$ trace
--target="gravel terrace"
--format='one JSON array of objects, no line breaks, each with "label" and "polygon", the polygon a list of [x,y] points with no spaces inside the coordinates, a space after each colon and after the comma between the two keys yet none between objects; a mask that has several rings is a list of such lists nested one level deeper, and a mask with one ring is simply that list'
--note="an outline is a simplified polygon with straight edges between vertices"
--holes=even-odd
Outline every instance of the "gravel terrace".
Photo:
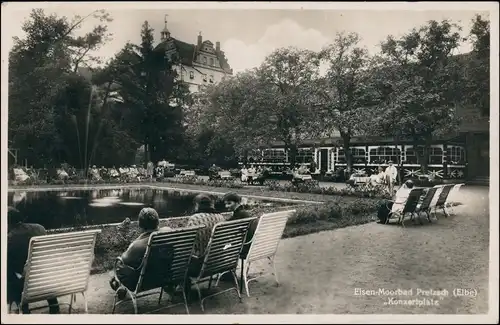
[{"label": "gravel terrace", "polygon": [[[455,207],[453,215],[448,218],[440,215],[439,221],[429,224],[426,220],[423,225],[406,222],[406,228],[394,225],[380,225],[375,223],[322,232],[281,241],[277,257],[277,267],[281,285],[276,287],[272,274],[250,283],[251,297],[244,297],[242,303],[238,302],[235,292],[230,292],[205,300],[206,314],[438,314],[476,314],[488,312],[489,214],[489,192],[487,187],[463,186],[459,193],[455,193],[449,200],[461,202],[465,205]],[[109,274],[91,275],[88,292],[89,314],[107,314],[112,311],[113,293],[108,284]],[[182,306],[154,311],[157,307],[157,294],[139,300],[139,313],[170,313],[181,314],[185,312]],[[355,294],[356,287],[363,290],[396,289],[412,289],[413,296],[364,296]],[[390,298],[397,300],[426,299],[437,301],[437,305],[416,306],[387,304]],[[449,294],[444,298],[417,296],[417,289],[426,290],[446,289]],[[453,292],[457,288],[469,288],[477,290],[477,297],[454,297]],[[124,314],[133,313],[131,302],[117,307],[117,313]],[[196,298],[190,304],[191,314],[202,314]],[[78,296],[77,305],[81,313],[82,301]]]}]

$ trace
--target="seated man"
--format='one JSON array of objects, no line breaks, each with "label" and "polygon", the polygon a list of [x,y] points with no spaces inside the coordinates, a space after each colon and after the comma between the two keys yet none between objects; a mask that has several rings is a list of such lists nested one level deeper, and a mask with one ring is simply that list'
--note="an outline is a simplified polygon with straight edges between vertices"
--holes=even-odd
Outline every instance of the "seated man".
[{"label": "seated man", "polygon": [[214,206],[215,204],[212,198],[204,194],[199,194],[194,198],[195,214],[191,215],[188,219],[186,227],[202,225],[206,226],[200,230],[194,245],[194,255],[192,258],[189,273],[192,276],[197,276],[200,272],[204,257],[206,248],[210,239],[213,228],[217,223],[225,221],[225,219],[223,215],[216,212]]},{"label": "seated man", "polygon": [[398,211],[403,209],[407,199],[414,185],[411,180],[407,180],[400,188],[396,193],[393,201],[388,200],[383,202],[379,205],[378,210],[377,216],[379,220],[379,223],[385,223],[391,211],[394,210]]},{"label": "seated man", "polygon": [[250,214],[246,211],[241,203],[242,199],[238,194],[231,192],[224,195],[223,200],[225,206],[228,210],[233,212],[233,213],[229,219],[230,220],[236,220],[250,217]]},{"label": "seated man", "polygon": [[[142,266],[143,258],[147,248],[148,243],[151,233],[158,230],[159,224],[159,217],[157,211],[152,208],[143,208],[138,215],[138,224],[142,231],[142,233],[130,244],[128,248],[118,259],[116,267],[116,273],[110,281],[110,284],[113,290],[118,290],[118,297],[122,300],[125,296],[126,292],[124,288],[119,288],[119,283],[127,287],[129,290],[134,291],[136,287]],[[161,230],[167,230],[171,228],[166,227]]]},{"label": "seated man", "polygon": [[[251,216],[244,208],[241,204],[241,198],[238,194],[234,193],[227,193],[223,199],[225,205],[229,210],[233,211],[233,213],[229,220],[235,220],[247,218],[250,218]],[[250,245],[252,239],[258,224],[258,219],[255,219],[250,225],[246,236],[245,243],[240,254],[242,258],[246,258]]]},{"label": "seated man", "polygon": [[[12,207],[8,207],[8,229],[7,252],[7,299],[9,304],[13,302],[20,303],[24,284],[24,269],[26,261],[28,257],[29,244],[31,237],[46,235],[46,230],[42,225],[38,224],[24,223],[25,217],[16,209]],[[57,298],[52,299],[48,299],[49,309],[49,314],[55,314],[59,313],[59,306]],[[25,304],[19,307],[26,314],[30,313],[29,306]]]}]

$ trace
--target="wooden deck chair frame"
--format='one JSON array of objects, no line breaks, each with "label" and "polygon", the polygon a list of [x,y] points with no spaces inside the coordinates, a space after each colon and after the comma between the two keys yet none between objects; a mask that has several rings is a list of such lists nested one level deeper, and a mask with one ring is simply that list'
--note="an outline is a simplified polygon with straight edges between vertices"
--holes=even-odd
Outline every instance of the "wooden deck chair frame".
[{"label": "wooden deck chair frame", "polygon": [[251,264],[256,261],[264,259],[268,259],[272,264],[273,272],[277,285],[279,285],[279,281],[275,263],[275,258],[278,248],[281,239],[289,216],[296,212],[296,210],[286,210],[262,215],[259,220],[255,233],[251,240],[251,244],[246,258],[241,260],[242,274],[242,278],[241,280],[245,287],[245,291],[248,297],[250,297],[249,288],[249,282],[253,281],[265,275],[264,274],[250,278],[248,277]]},{"label": "wooden deck chair frame", "polygon": [[432,209],[431,205],[432,201],[436,194],[439,188],[439,187],[435,186],[431,188],[430,188],[425,195],[419,207],[417,204],[417,208],[416,212],[419,216],[421,212],[425,213],[429,223],[432,223],[431,218],[431,209]]},{"label": "wooden deck chair frame", "polygon": [[[70,303],[63,303],[59,301],[59,305],[69,305],[69,314],[73,309],[73,304],[76,300],[76,294],[83,294],[85,313],[88,313],[88,306],[85,294],[88,285],[92,263],[94,259],[94,249],[97,235],[102,230],[97,230],[72,232],[32,237],[29,244],[28,256],[25,267],[25,277],[22,295],[17,312],[22,313],[22,305],[70,295]],[[45,309],[48,306],[41,306],[29,310]]]},{"label": "wooden deck chair frame", "polygon": [[[404,228],[404,221],[406,214],[410,214],[412,221],[416,214],[416,210],[420,197],[423,193],[423,188],[415,188],[410,191],[410,192],[403,208],[402,212],[398,212],[399,216],[398,223],[402,225]],[[398,211],[393,211],[391,210],[387,219],[386,220],[386,225],[389,221],[389,220],[393,214],[397,212]]]},{"label": "wooden deck chair frame", "polygon": [[434,208],[434,213],[437,219],[437,212],[438,208],[442,209],[443,212],[446,218],[448,217],[448,213],[446,210],[446,202],[449,195],[451,191],[455,186],[454,184],[448,184],[440,187],[443,189],[439,192],[439,196],[435,204],[432,208]]},{"label": "wooden deck chair frame", "polygon": [[[132,301],[135,314],[138,314],[137,299],[159,293],[156,289],[160,289],[158,303],[160,305],[163,292],[163,288],[168,285],[172,285],[175,290],[177,285],[182,285],[183,302],[185,306],[187,314],[189,314],[189,310],[187,302],[186,293],[184,289],[186,284],[188,268],[194,249],[195,240],[199,230],[206,226],[202,225],[199,226],[157,231],[150,234],[147,248],[140,267],[140,274],[134,292],[121,283],[120,286],[126,290],[129,299],[118,300],[118,289],[115,293],[112,313],[114,313],[117,306],[125,302]],[[169,248],[172,253],[171,267],[167,266],[165,268],[152,270],[148,268],[152,263],[151,259],[155,258],[155,248]],[[170,308],[182,304],[178,303],[162,308]],[[115,275],[116,271],[117,262],[115,263]],[[120,281],[115,277],[118,282]]]},{"label": "wooden deck chair frame", "polygon": [[[202,266],[199,273],[196,277],[191,277],[196,288],[200,302],[201,310],[204,311],[204,302],[206,299],[235,289],[241,301],[241,296],[238,284],[238,280],[236,274],[236,270],[239,258],[246,236],[246,234],[251,223],[257,217],[248,218],[231,221],[225,221],[217,223],[213,228],[204,256]],[[209,281],[211,283],[213,277],[226,272],[231,272],[235,283],[234,287],[203,297],[202,297],[199,284]]]},{"label": "wooden deck chair frame", "polygon": [[453,206],[449,205],[450,202],[448,202],[449,197],[452,196],[453,193],[458,193],[461,187],[465,185],[465,183],[457,183],[459,184],[455,184],[450,191],[444,205],[444,210],[445,210],[447,215],[450,215],[449,209],[451,208],[452,210],[453,213]]}]

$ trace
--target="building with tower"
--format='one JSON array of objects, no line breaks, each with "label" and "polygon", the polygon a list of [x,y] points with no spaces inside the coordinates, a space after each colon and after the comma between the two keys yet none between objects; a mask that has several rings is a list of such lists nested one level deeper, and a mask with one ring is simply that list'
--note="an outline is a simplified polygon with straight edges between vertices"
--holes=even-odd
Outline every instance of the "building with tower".
[{"label": "building with tower", "polygon": [[171,36],[167,26],[167,16],[166,14],[164,28],[161,33],[161,42],[156,46],[155,51],[163,51],[166,57],[179,62],[174,68],[176,70],[182,81],[188,84],[191,92],[196,92],[202,89],[204,86],[217,83],[227,76],[231,76],[233,72],[223,51],[221,50],[219,41],[215,42],[215,46],[210,40],[203,40],[201,32],[199,33],[196,44],[188,43],[177,39]]}]

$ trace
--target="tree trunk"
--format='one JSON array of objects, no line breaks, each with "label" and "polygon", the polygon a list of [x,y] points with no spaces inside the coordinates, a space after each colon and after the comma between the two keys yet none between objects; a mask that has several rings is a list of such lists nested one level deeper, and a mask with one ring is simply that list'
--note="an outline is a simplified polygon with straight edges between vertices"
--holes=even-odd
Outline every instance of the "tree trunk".
[{"label": "tree trunk", "polygon": [[347,171],[348,175],[351,175],[352,169],[352,156],[350,150],[350,143],[351,137],[349,132],[345,132],[341,131],[340,133],[343,141],[343,147],[346,160],[347,167]]},{"label": "tree trunk", "polygon": [[289,149],[289,160],[291,169],[295,168],[296,163],[297,149],[297,145],[295,144],[291,144],[287,146]]}]

